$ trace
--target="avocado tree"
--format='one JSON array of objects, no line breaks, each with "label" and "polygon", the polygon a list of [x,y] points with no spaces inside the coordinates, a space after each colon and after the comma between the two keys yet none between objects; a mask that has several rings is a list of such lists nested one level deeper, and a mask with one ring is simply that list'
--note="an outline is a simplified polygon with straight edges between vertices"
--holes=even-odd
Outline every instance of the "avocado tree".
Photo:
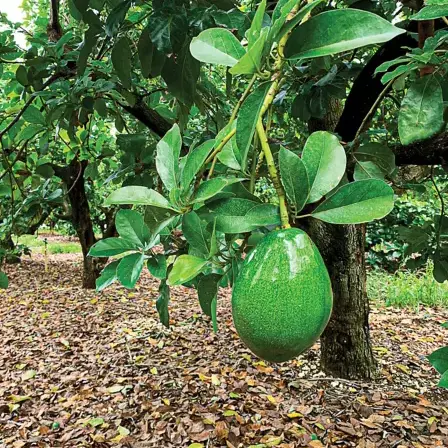
[{"label": "avocado tree", "polygon": [[[234,285],[246,254],[268,233],[277,227],[300,227],[308,232],[321,251],[330,274],[334,296],[333,316],[322,338],[322,363],[325,370],[338,376],[371,377],[374,364],[368,333],[368,304],[365,291],[364,222],[383,217],[392,207],[393,191],[384,179],[391,180],[398,164],[442,165],[446,144],[443,132],[444,33],[428,39],[428,22],[420,24],[420,48],[414,36],[373,13],[317,1],[305,4],[295,1],[261,2],[253,11],[249,2],[172,0],[161,2],[53,0],[50,8],[41,2],[26,3],[30,31],[27,50],[18,49],[11,32],[18,26],[10,23],[0,35],[3,88],[10,104],[3,104],[0,131],[3,158],[2,197],[19,202],[38,170],[45,171],[68,196],[85,256],[85,270],[92,273],[85,285],[92,285],[96,269],[86,251],[95,257],[125,255],[107,265],[96,284],[101,290],[117,279],[126,287],[133,287],[145,265],[161,282],[158,308],[162,322],[168,325],[169,285],[185,284],[197,287],[200,304],[216,325],[216,294],[218,286]],[[115,223],[120,237],[95,243],[87,190],[94,176],[100,189],[125,184],[108,197],[107,205],[130,207],[119,211]],[[264,203],[253,193],[259,179],[269,177],[277,195],[272,203]],[[382,102],[388,106],[388,134],[379,132],[382,118],[376,112]],[[443,267],[444,259],[440,247],[434,258]],[[14,169],[24,162],[27,172]],[[375,53],[371,45],[384,43]],[[152,251],[160,243],[164,253]],[[391,12],[376,9],[383,16]],[[393,125],[398,113],[398,127]]]}]

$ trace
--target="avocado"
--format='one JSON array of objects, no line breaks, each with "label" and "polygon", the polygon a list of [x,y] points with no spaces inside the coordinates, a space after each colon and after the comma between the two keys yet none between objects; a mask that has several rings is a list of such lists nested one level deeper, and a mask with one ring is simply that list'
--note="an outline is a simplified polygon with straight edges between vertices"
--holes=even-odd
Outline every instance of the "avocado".
[{"label": "avocado", "polygon": [[300,229],[292,228],[273,231],[266,235],[244,261],[240,274],[235,282],[232,297],[232,312],[235,327],[241,339],[254,354],[263,359],[274,362],[283,362],[296,357],[314,344],[327,325],[332,309],[332,293],[329,275],[320,253],[308,235]]}]

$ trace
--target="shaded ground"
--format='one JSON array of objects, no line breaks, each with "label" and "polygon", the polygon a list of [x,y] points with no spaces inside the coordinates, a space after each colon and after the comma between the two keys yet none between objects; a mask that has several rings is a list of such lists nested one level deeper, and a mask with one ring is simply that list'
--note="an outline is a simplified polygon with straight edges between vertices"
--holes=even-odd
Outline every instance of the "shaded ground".
[{"label": "shaded ground", "polygon": [[207,319],[203,318],[193,292],[183,287],[173,288],[171,307],[172,326],[168,331],[159,324],[155,308],[158,284],[146,274],[134,293],[116,286],[100,294],[80,290],[80,259],[78,255],[51,255],[49,273],[45,274],[41,255],[9,269],[11,288],[0,294],[0,447],[65,447],[102,446],[157,447],[287,447],[417,447],[448,446],[448,393],[435,387],[438,377],[423,356],[447,343],[446,332],[439,324],[448,319],[448,311],[425,309],[417,313],[389,308],[374,309],[372,316],[373,343],[380,362],[380,377],[376,382],[367,384],[326,379],[318,369],[319,349],[317,345],[301,358],[281,365],[270,365],[255,358],[240,342],[232,325],[228,291],[220,296],[220,332],[215,336]]}]

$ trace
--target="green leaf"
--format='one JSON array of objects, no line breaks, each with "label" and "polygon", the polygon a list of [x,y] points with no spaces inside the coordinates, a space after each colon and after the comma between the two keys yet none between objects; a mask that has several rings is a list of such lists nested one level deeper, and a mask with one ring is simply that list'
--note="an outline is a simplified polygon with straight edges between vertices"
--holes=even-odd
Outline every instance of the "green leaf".
[{"label": "green leaf", "polygon": [[45,126],[46,124],[46,120],[43,114],[41,113],[39,109],[32,105],[25,110],[25,111],[22,116],[26,122],[31,123],[43,125]]},{"label": "green leaf", "polygon": [[246,37],[248,42],[248,49],[250,50],[255,44],[258,40],[261,34],[263,22],[265,14],[267,4],[267,0],[262,0],[259,4],[256,11],[249,29],[246,33]]},{"label": "green leaf", "polygon": [[144,134],[118,134],[116,141],[117,145],[123,152],[128,153],[139,154],[145,149],[147,141],[147,136]]},{"label": "green leaf", "polygon": [[302,160],[306,167],[309,179],[310,191],[308,199],[308,203],[313,203],[319,200],[326,194],[338,185],[344,174],[346,166],[346,157],[344,149],[335,135],[325,131],[318,131],[310,135],[306,142],[302,156]]},{"label": "green leaf", "polygon": [[285,56],[289,59],[313,58],[336,54],[341,52],[348,51],[368,45],[386,42],[407,31],[397,28],[384,19],[372,13],[355,9],[336,9],[319,14],[308,20],[294,30],[289,38],[285,48]]},{"label": "green leaf", "polygon": [[229,11],[225,12],[221,10],[214,10],[211,14],[216,24],[225,28],[232,30],[238,30],[240,36],[250,25],[250,22],[247,15],[241,11],[237,8],[234,8]]},{"label": "green leaf", "polygon": [[116,42],[112,51],[111,57],[114,68],[117,74],[123,85],[127,89],[131,89],[132,83],[131,68],[131,64],[132,54],[128,38],[127,37],[123,37]]},{"label": "green leaf", "polygon": [[241,167],[240,163],[241,157],[236,141],[236,137],[234,135],[226,144],[223,148],[218,155],[218,160],[224,165],[234,170],[240,171]]},{"label": "green leaf", "polygon": [[203,202],[213,197],[223,190],[226,187],[234,183],[240,182],[245,179],[236,178],[232,178],[218,177],[217,178],[213,178],[202,183],[200,185],[195,193],[193,197],[192,203],[196,203]]},{"label": "green leaf", "polygon": [[357,224],[371,221],[375,219],[380,219],[387,215],[392,209],[394,205],[394,194],[393,189],[384,182],[376,179],[370,179],[350,183],[343,186],[330,197],[317,207],[311,214],[313,217],[329,223],[338,224]]},{"label": "green leaf", "polygon": [[241,166],[243,171],[245,171],[250,147],[253,139],[257,122],[267,93],[271,85],[270,81],[262,84],[249,95],[243,103],[239,112],[236,127],[236,142],[241,155]]},{"label": "green leaf", "polygon": [[383,84],[387,84],[390,81],[404,74],[407,74],[419,68],[419,64],[418,63],[415,63],[411,64],[401,65],[389,72],[388,72],[382,76],[381,81]]},{"label": "green leaf", "polygon": [[89,6],[89,0],[73,0],[73,2],[77,9],[81,14],[84,14],[87,10]]},{"label": "green leaf", "polygon": [[92,257],[108,257],[121,254],[130,251],[139,249],[133,242],[126,240],[122,238],[107,238],[99,241],[90,248],[88,255]]},{"label": "green leaf", "polygon": [[145,221],[153,235],[157,235],[177,218],[177,213],[170,209],[166,209],[152,206],[147,206],[145,212]]},{"label": "green leaf", "polygon": [[175,97],[189,108],[194,103],[196,94],[196,86],[200,72],[200,64],[190,53],[188,45],[186,45],[182,48],[181,52],[174,57],[167,58],[165,62],[161,73],[162,77],[166,83],[169,90]]},{"label": "green leaf", "polygon": [[180,255],[176,260],[170,273],[168,277],[168,285],[180,285],[187,282],[191,280],[199,274],[203,269],[208,262],[207,260],[191,255]]},{"label": "green leaf", "polygon": [[102,98],[98,98],[95,100],[94,107],[94,108],[97,112],[102,118],[107,118],[108,114],[108,111],[106,101]]},{"label": "green leaf", "polygon": [[204,276],[199,280],[197,288],[198,296],[200,305],[202,310],[207,316],[212,317],[212,302],[216,298],[218,291],[219,283],[222,278],[222,275],[216,274],[211,274]]},{"label": "green leaf", "polygon": [[122,209],[118,211],[115,220],[115,225],[120,237],[132,242],[138,247],[142,248],[151,241],[151,236],[150,231],[145,222],[141,214],[133,210]]},{"label": "green leaf", "polygon": [[181,188],[185,191],[189,188],[191,183],[194,179],[197,173],[199,172],[210,153],[213,148],[215,143],[214,139],[205,142],[199,146],[195,148],[187,155],[185,164],[181,174],[180,183]]},{"label": "green leaf", "polygon": [[105,423],[103,418],[93,418],[89,420],[88,423],[90,426],[95,427],[103,425]]},{"label": "green leaf", "polygon": [[304,122],[308,122],[311,117],[311,113],[309,109],[310,96],[299,93],[295,98],[292,103],[291,108],[291,115],[295,118],[297,118]]},{"label": "green leaf", "polygon": [[0,289],[7,289],[9,284],[9,281],[7,276],[4,272],[0,271]]},{"label": "green leaf", "polygon": [[85,32],[84,39],[79,54],[77,64],[77,72],[78,76],[82,76],[84,73],[87,65],[88,59],[93,49],[97,42],[98,38],[97,36],[99,32],[95,27],[91,27]]},{"label": "green leaf", "polygon": [[446,346],[436,350],[428,356],[428,359],[431,364],[440,374],[444,374],[448,369],[448,346]]},{"label": "green leaf", "polygon": [[357,160],[361,162],[372,162],[379,167],[382,172],[387,175],[392,173],[395,169],[395,154],[386,146],[379,143],[369,143],[359,147],[354,154]]},{"label": "green leaf", "polygon": [[231,198],[214,201],[207,206],[198,210],[198,214],[203,218],[209,221],[216,219],[216,230],[225,233],[231,234],[249,232],[260,227],[278,225],[280,224],[279,210],[277,206],[270,204],[264,204],[246,199],[236,198]]},{"label": "green leaf", "polygon": [[281,179],[289,204],[294,209],[295,213],[300,212],[303,208],[307,201],[310,190],[308,176],[305,165],[301,159],[292,152],[282,147],[281,146],[279,154],[279,164]]},{"label": "green leaf", "polygon": [[434,254],[433,259],[434,265],[433,276],[435,280],[439,283],[442,283],[448,280],[448,261],[445,256],[444,258],[442,255],[439,250]]},{"label": "green leaf", "polygon": [[147,266],[150,273],[155,277],[161,279],[165,279],[167,274],[167,263],[165,255],[161,254],[157,254],[147,259]]},{"label": "green leaf", "polygon": [[175,188],[179,185],[180,171],[179,164],[179,160],[182,142],[179,126],[175,124],[158,143],[157,146],[156,165],[157,171],[163,183],[168,191],[169,191]]},{"label": "green leaf", "polygon": [[183,7],[179,8],[173,9],[172,8],[162,9],[150,16],[149,27],[152,41],[160,52],[167,54],[177,53],[184,43],[186,37],[186,33],[188,29],[188,21],[187,16]]},{"label": "green leaf", "polygon": [[139,253],[135,253],[126,256],[121,259],[118,265],[117,270],[117,277],[120,283],[125,287],[130,289],[134,288],[136,283],[140,276],[143,266],[145,258],[143,254]]},{"label": "green leaf", "polygon": [[194,254],[202,257],[209,258],[211,235],[206,229],[206,223],[199,218],[198,214],[193,211],[184,215],[182,221],[182,231]]},{"label": "green leaf", "polygon": [[152,58],[154,50],[154,46],[151,40],[150,35],[149,29],[145,28],[142,32],[139,39],[138,44],[138,52],[141,65],[142,69],[142,73],[145,78],[149,78],[151,74],[152,64]]},{"label": "green leaf", "polygon": [[448,15],[448,4],[442,4],[440,5],[434,5],[426,6],[419,10],[417,14],[411,16],[411,20],[417,20],[415,21],[424,20],[430,20],[439,18],[444,17]]},{"label": "green leaf", "polygon": [[166,58],[164,54],[157,49],[151,41],[150,32],[148,28],[145,28],[142,32],[138,44],[138,52],[140,61],[142,68],[142,73],[144,77],[156,77],[160,75],[164,66]]},{"label": "green leaf", "polygon": [[443,388],[448,389],[448,371],[445,371],[445,372],[442,376],[438,384],[438,386]]},{"label": "green leaf", "polygon": [[106,266],[101,273],[101,274],[96,280],[96,290],[99,292],[109,286],[117,280],[117,268],[120,260],[116,260]]},{"label": "green leaf", "polygon": [[156,302],[156,306],[159,316],[161,323],[167,328],[169,328],[169,308],[168,308],[170,297],[170,289],[165,280],[162,280],[159,287],[159,296]]},{"label": "green leaf", "polygon": [[[302,8],[299,11],[292,19],[283,24],[275,40],[277,41],[287,33],[289,32],[307,16],[315,7],[324,2],[324,0],[315,0],[308,3]],[[276,23],[273,23],[272,29],[276,29]],[[284,13],[282,10],[282,14]]]},{"label": "green leaf", "polygon": [[36,136],[39,133],[45,130],[45,128],[40,125],[36,124],[31,124],[29,125],[24,127],[19,134],[17,138],[17,141],[29,140]]},{"label": "green leaf", "polygon": [[248,49],[247,53],[243,55],[236,65],[229,69],[229,73],[233,75],[248,74],[253,74],[261,71],[262,60],[269,48],[265,46],[269,32],[268,28],[264,28],[256,42]]},{"label": "green leaf", "polygon": [[54,170],[50,164],[44,164],[37,166],[35,170],[35,173],[42,177],[46,179],[50,179],[55,173]]},{"label": "green leaf", "polygon": [[398,128],[400,140],[403,145],[408,145],[412,143],[427,139],[441,132],[444,126],[443,110],[444,112],[442,88],[434,75],[429,75],[418,79],[411,84],[404,98],[399,112],[398,123]]},{"label": "green leaf", "polygon": [[371,161],[358,161],[355,166],[354,175],[354,179],[357,181],[369,179],[384,179],[385,175],[379,166],[375,163]]},{"label": "green leaf", "polygon": [[286,21],[288,16],[293,8],[297,5],[298,1],[296,0],[278,0],[277,2],[271,18],[272,25],[269,31],[268,40],[270,47],[276,38],[280,30]]},{"label": "green leaf", "polygon": [[190,50],[193,57],[202,62],[233,67],[238,61],[245,54],[245,50],[235,36],[228,30],[221,28],[211,28],[202,32],[196,37],[192,41],[190,45]]},{"label": "green leaf", "polygon": [[127,13],[131,5],[132,0],[125,0],[120,2],[117,6],[114,7],[107,18],[105,27],[106,33],[109,37],[114,37],[118,32],[121,25],[124,21]]},{"label": "green leaf", "polygon": [[114,191],[106,200],[106,205],[125,205],[129,204],[134,205],[144,205],[153,206],[165,209],[175,210],[167,200],[155,190],[140,186],[126,186]]},{"label": "green leaf", "polygon": [[23,65],[19,65],[16,71],[15,77],[16,75],[16,80],[22,85],[26,87],[29,84],[28,79],[28,75],[26,67]]}]

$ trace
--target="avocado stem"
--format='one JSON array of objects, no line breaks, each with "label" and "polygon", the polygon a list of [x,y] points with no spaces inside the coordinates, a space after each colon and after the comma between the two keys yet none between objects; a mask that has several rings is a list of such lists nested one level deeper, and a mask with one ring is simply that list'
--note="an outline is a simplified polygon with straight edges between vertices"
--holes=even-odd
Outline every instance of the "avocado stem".
[{"label": "avocado stem", "polygon": [[251,80],[245,90],[243,94],[240,98],[235,107],[233,110],[232,114],[229,121],[229,124],[233,123],[236,117],[238,112],[246,98],[248,97],[252,88],[254,84],[257,79],[257,74],[254,74]]},{"label": "avocado stem", "polygon": [[264,155],[270,176],[277,194],[279,200],[280,214],[281,223],[283,228],[290,228],[288,211],[287,209],[285,192],[281,184],[277,169],[275,165],[274,159],[271,151],[261,117],[259,117],[256,127],[260,142]]}]

